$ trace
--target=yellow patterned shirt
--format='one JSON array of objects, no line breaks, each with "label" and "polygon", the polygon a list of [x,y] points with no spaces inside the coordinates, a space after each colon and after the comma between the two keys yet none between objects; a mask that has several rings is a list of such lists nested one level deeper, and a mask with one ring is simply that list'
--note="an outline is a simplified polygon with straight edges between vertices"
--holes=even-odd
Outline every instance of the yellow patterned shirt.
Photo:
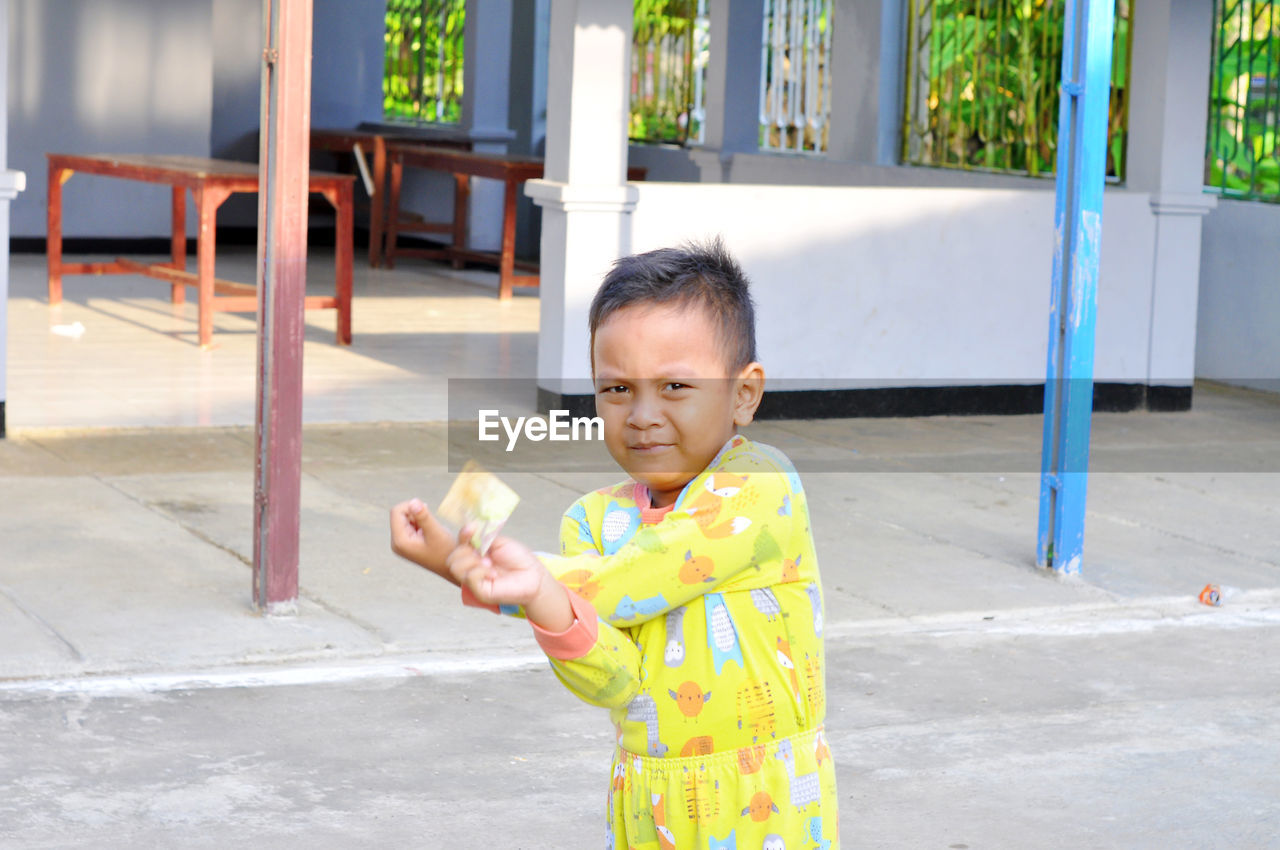
[{"label": "yellow patterned shirt", "polygon": [[689,481],[670,510],[649,508],[647,489],[632,481],[584,495],[563,515],[560,557],[543,557],[555,577],[594,607],[599,619],[593,644],[572,640],[550,659],[557,677],[582,700],[611,709],[623,750],[650,757],[692,756],[756,747],[819,727],[825,715],[822,594],[804,492],[794,468],[779,451],[736,434],[702,473]]}]

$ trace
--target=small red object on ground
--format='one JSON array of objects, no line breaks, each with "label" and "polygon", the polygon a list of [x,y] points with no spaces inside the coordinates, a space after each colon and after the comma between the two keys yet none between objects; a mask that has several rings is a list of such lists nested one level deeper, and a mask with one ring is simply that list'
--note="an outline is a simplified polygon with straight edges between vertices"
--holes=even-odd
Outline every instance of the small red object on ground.
[{"label": "small red object on ground", "polygon": [[1204,588],[1199,595],[1199,601],[1207,605],[1216,606],[1221,606],[1222,602],[1222,595],[1218,585],[1208,584]]}]

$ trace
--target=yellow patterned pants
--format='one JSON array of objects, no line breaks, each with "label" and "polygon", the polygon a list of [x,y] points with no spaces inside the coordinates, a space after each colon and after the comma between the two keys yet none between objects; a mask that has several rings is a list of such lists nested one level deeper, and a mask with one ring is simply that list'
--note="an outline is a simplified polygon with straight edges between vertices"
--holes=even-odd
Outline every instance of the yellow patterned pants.
[{"label": "yellow patterned pants", "polygon": [[834,764],[821,727],[742,749],[678,758],[644,757],[618,748],[615,754],[608,802],[611,848],[660,848],[664,850],[786,850],[839,848],[836,782]]}]

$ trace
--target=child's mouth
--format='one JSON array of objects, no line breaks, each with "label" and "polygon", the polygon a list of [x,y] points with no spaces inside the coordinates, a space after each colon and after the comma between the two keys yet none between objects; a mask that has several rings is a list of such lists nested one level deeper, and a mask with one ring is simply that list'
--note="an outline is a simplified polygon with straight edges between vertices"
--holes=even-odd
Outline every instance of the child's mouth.
[{"label": "child's mouth", "polygon": [[636,444],[628,447],[633,451],[642,455],[654,455],[672,447],[672,444],[654,443]]}]

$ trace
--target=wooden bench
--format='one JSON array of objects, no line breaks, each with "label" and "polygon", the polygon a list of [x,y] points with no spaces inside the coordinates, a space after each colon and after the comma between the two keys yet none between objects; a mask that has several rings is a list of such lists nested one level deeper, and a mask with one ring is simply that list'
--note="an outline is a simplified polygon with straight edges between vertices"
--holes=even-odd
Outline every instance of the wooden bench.
[{"label": "wooden bench", "polygon": [[[370,197],[368,262],[371,267],[378,267],[382,263],[385,241],[387,214],[387,168],[386,145],[393,141],[423,141],[408,130],[402,132],[358,129],[312,129],[310,136],[311,150],[371,158],[368,188]],[[471,150],[471,141],[431,140],[430,145],[459,150]],[[422,223],[420,218],[401,211],[402,220],[401,229]],[[449,232],[450,225],[435,225],[430,232]]]},{"label": "wooden bench", "polygon": [[[516,211],[520,185],[530,179],[541,179],[544,173],[544,159],[536,157],[454,150],[420,143],[395,141],[386,143],[386,155],[390,161],[389,218],[386,241],[385,258],[388,268],[393,268],[397,255],[449,260],[456,269],[468,261],[497,266],[499,270],[499,300],[510,299],[514,285],[539,286],[538,265],[515,259]],[[403,171],[407,167],[451,173],[455,181],[452,221],[448,223],[428,222],[407,226],[401,225],[400,200]],[[501,248],[497,253],[473,250],[466,247],[470,180],[474,177],[494,179],[504,184]],[[441,248],[423,249],[403,249],[397,245],[400,229],[412,232],[451,232],[451,243]],[[630,168],[627,179],[644,180],[645,168]],[[516,274],[516,268],[532,273]]]},{"label": "wooden bench", "polygon": [[[257,286],[218,279],[214,273],[217,209],[233,192],[256,193],[259,188],[259,170],[256,164],[196,157],[160,155],[74,155],[50,153],[48,157],[48,217],[47,248],[49,304],[59,304],[62,299],[62,276],[78,274],[138,274],[170,282],[172,304],[183,304],[187,285],[197,289],[199,340],[201,348],[210,348],[212,339],[212,314],[216,311],[253,312],[257,310]],[[62,186],[77,172],[172,186],[171,262],[147,263],[121,258],[109,262],[65,263],[62,258]],[[335,296],[306,296],[305,309],[336,309],[338,344],[351,343],[352,240],[353,236],[353,175],[310,172],[309,191],[323,195],[337,213]],[[191,190],[198,218],[197,272],[186,271],[186,191]]]}]

